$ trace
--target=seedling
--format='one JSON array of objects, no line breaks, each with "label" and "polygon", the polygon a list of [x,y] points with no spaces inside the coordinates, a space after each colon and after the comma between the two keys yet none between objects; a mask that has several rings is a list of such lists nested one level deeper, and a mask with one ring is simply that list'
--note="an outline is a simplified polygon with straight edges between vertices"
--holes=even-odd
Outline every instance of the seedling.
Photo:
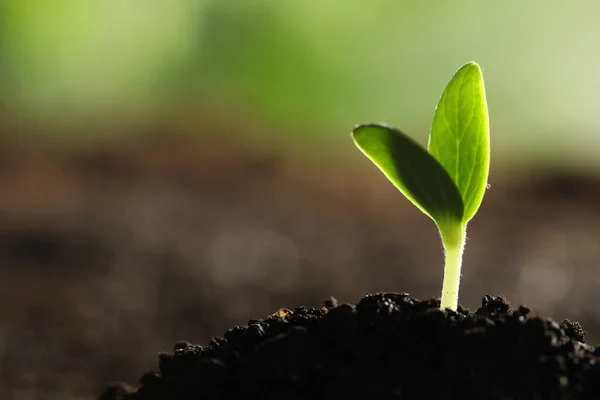
[{"label": "seedling", "polygon": [[441,302],[441,309],[457,309],[462,260],[465,244],[467,224],[480,207],[487,185],[490,158],[489,139],[489,122],[483,77],[479,65],[473,61],[461,67],[454,75],[444,90],[434,114],[427,150],[401,131],[384,124],[359,124],[352,132],[353,140],[357,146],[413,204],[432,219],[438,227],[445,253],[445,263]]}]

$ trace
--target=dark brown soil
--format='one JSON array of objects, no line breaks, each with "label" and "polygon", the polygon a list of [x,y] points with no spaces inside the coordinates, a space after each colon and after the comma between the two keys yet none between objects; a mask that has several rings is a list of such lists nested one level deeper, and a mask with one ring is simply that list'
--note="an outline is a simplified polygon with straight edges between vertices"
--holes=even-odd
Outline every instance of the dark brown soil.
[{"label": "dark brown soil", "polygon": [[182,342],[174,345],[174,354],[160,354],[157,372],[146,373],[141,379],[141,387],[137,392],[118,385],[111,387],[104,394],[101,400],[276,399],[488,399],[492,400],[589,399],[600,399],[600,367],[597,363],[600,351],[584,343],[584,332],[579,324],[566,320],[560,323],[537,315],[524,306],[514,309],[501,297],[485,296],[479,309],[473,313],[461,307],[457,312],[439,311],[439,300],[419,301],[404,294],[380,293],[363,297],[356,305],[347,304],[337,305],[333,299],[319,309],[301,307],[291,310],[281,309],[264,320],[250,320],[247,325],[233,328],[204,346]]}]

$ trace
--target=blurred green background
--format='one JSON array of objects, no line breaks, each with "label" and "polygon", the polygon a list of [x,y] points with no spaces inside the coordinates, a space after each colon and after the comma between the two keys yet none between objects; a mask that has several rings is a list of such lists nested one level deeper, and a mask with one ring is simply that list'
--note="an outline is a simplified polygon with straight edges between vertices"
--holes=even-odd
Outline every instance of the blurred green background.
[{"label": "blurred green background", "polygon": [[476,310],[485,294],[504,294],[514,304],[526,304],[543,315],[582,321],[592,343],[600,342],[600,202],[600,125],[598,97],[600,90],[600,1],[566,1],[247,0],[0,0],[0,337],[0,399],[95,399],[107,382],[120,379],[134,384],[145,371],[156,370],[156,352],[169,350],[181,338],[203,345],[233,326],[267,315],[282,307],[319,306],[330,296],[353,303],[369,292],[401,291],[423,299],[440,295],[444,254],[434,225],[394,189],[352,143],[349,133],[356,123],[382,121],[394,125],[425,143],[436,103],[446,83],[460,66],[473,59],[483,67],[491,121],[492,160],[490,184],[481,208],[469,226],[460,296],[460,304]]},{"label": "blurred green background", "polygon": [[323,153],[349,150],[347,133],[355,123],[375,120],[390,122],[425,142],[434,107],[447,80],[461,64],[474,59],[484,68],[490,106],[494,162],[514,163],[550,163],[564,167],[598,167],[597,94],[600,89],[597,17],[600,4],[592,0],[570,3],[555,1],[486,1],[434,2],[334,0],[283,1],[269,0],[155,0],[84,2],[77,0],[55,0],[41,4],[32,0],[3,0],[0,4],[0,82],[4,119],[34,134],[100,137],[121,136],[160,121],[207,119],[236,126],[240,138],[252,143]]}]

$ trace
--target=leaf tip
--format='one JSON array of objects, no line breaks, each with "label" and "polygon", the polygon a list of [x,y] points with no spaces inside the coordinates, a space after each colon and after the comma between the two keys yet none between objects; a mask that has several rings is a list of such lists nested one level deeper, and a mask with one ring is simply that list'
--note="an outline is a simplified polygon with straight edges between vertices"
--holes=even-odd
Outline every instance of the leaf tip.
[{"label": "leaf tip", "polygon": [[359,137],[361,133],[368,131],[368,128],[381,128],[392,129],[390,126],[384,123],[379,122],[377,123],[374,122],[370,123],[364,123],[355,125],[351,133],[352,138],[355,140]]},{"label": "leaf tip", "polygon": [[366,124],[358,124],[353,127],[353,128],[350,135],[355,142],[357,141],[357,138],[360,134],[361,129],[366,126]]},{"label": "leaf tip", "polygon": [[471,61],[461,66],[458,71],[462,71],[466,74],[474,74],[478,76],[482,76],[482,70],[480,66],[477,62],[473,61]]},{"label": "leaf tip", "polygon": [[364,126],[367,124],[356,124],[353,128],[350,135],[354,137],[359,130]]}]

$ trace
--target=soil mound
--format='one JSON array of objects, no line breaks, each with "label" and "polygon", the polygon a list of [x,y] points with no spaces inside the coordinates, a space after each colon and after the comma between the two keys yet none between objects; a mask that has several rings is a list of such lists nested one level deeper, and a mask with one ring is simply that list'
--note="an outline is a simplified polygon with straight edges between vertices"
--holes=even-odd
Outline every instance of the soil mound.
[{"label": "soil mound", "polygon": [[293,310],[281,309],[263,320],[249,320],[248,325],[232,328],[221,338],[214,338],[207,347],[183,342],[175,344],[174,354],[159,354],[159,372],[147,373],[141,379],[141,387],[135,391],[116,386],[107,389],[101,399],[153,400],[206,399],[459,399],[600,399],[600,366],[596,365],[597,350],[585,343],[584,332],[578,323],[567,320],[560,323],[537,315],[523,305],[513,310],[503,297],[485,296],[479,309],[474,312],[461,308],[456,312],[439,310],[439,300],[419,301],[406,294],[380,293],[364,297],[356,304],[336,304],[335,299],[328,300],[321,309],[300,307]]}]

